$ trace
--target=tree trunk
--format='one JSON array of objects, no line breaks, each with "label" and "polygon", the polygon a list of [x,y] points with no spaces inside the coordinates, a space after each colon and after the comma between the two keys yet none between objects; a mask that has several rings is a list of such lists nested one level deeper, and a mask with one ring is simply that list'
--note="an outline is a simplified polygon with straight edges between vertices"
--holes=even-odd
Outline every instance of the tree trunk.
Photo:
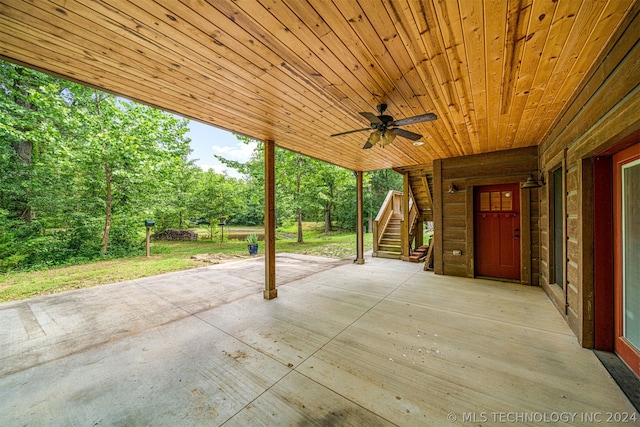
[{"label": "tree trunk", "polygon": [[102,255],[106,254],[108,245],[110,229],[111,225],[112,217],[112,205],[111,182],[111,170],[108,164],[105,166],[106,192],[105,215],[105,225],[103,234],[102,245]]},{"label": "tree trunk", "polygon": [[331,202],[327,202],[325,209],[325,235],[329,235],[331,230]]},{"label": "tree trunk", "polygon": [[[22,140],[12,145],[19,159],[20,163],[25,169],[18,169],[18,173],[25,183],[29,181],[33,160],[33,141]],[[30,198],[28,193],[21,197],[17,201],[16,212],[24,222],[29,223],[34,217],[34,213],[30,203]],[[23,96],[15,96],[14,101],[26,109],[36,112],[36,109],[29,103],[27,95],[30,88],[22,83],[22,79],[15,80],[12,89]],[[18,75],[24,75],[23,69],[17,68]]]},{"label": "tree trunk", "polygon": [[303,238],[302,216],[302,209],[298,207],[297,213],[298,221],[297,238],[297,242],[300,243],[304,243]]}]

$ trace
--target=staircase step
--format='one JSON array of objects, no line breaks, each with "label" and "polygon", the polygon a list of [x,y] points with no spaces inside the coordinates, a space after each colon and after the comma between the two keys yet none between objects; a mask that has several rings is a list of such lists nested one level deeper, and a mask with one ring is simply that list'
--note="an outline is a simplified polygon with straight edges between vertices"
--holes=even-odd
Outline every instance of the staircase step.
[{"label": "staircase step", "polygon": [[384,244],[399,245],[401,244],[401,239],[397,238],[384,238],[380,240],[380,244]]},{"label": "staircase step", "polygon": [[414,262],[418,263],[423,261],[427,254],[428,250],[428,246],[421,246],[417,248],[413,251],[413,253],[408,257],[409,262]]},{"label": "staircase step", "polygon": [[395,250],[399,251],[401,247],[401,243],[399,242],[381,242],[378,246],[380,249],[385,250]]},{"label": "staircase step", "polygon": [[372,255],[381,258],[396,259],[400,259],[401,255],[400,253],[391,252],[385,251],[379,251],[375,253]]},{"label": "staircase step", "polygon": [[395,237],[390,237],[386,235],[379,241],[382,242],[393,243],[400,244],[401,240],[399,236]]}]

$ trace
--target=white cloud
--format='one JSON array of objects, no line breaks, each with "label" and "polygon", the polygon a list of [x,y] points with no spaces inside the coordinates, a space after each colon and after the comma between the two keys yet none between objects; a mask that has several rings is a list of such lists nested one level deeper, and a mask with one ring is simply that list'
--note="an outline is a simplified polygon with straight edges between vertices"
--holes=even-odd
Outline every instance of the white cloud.
[{"label": "white cloud", "polygon": [[197,165],[204,171],[213,170],[215,173],[222,174],[226,173],[229,177],[236,178],[241,178],[244,176],[236,170],[228,167],[222,164],[218,163],[219,164],[201,164]]},{"label": "white cloud", "polygon": [[226,159],[243,163],[250,160],[251,155],[257,144],[253,142],[246,144],[238,139],[231,133],[195,121],[191,121],[188,136],[191,140],[190,146],[193,150],[189,157],[195,160],[197,165],[204,170],[212,169],[217,173],[222,173],[226,172],[230,177],[240,178],[242,177],[235,169],[228,168],[215,158],[214,154],[218,155]]},{"label": "white cloud", "polygon": [[227,159],[241,162],[245,162],[249,160],[253,152],[257,145],[254,141],[247,144],[239,141],[234,145],[227,145],[223,146],[215,145],[211,147],[212,151],[216,154]]}]

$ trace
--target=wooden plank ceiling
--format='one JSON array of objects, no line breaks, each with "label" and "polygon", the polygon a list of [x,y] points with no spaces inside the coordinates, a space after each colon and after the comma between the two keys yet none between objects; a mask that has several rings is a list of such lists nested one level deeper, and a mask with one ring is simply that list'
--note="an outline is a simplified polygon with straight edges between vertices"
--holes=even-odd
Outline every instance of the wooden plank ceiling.
[{"label": "wooden plank ceiling", "polygon": [[[434,159],[473,154],[539,144],[604,51],[636,0],[215,0],[68,0],[32,1],[0,0],[0,56],[7,60],[33,67],[258,139],[274,139],[277,145],[351,169],[364,171],[429,163]],[[330,138],[330,134],[370,126],[358,112],[375,112],[378,103],[388,103],[387,113],[397,119],[432,112],[439,116],[437,121],[405,126],[407,130],[423,135],[424,146],[414,146],[412,141],[399,137],[389,146],[362,150],[368,131]]]}]

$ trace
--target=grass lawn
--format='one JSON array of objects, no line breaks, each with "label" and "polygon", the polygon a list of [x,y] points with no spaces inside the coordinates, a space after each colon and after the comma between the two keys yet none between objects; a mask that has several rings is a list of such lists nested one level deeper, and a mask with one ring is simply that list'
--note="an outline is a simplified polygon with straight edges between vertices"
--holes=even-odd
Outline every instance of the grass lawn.
[{"label": "grass lawn", "polygon": [[[227,227],[225,231],[224,242],[220,242],[220,236],[215,236],[213,240],[200,240],[193,242],[151,242],[151,257],[140,256],[136,257],[105,260],[84,264],[38,271],[12,273],[0,275],[0,302],[4,302],[23,299],[41,295],[129,280],[175,271],[201,267],[225,261],[249,258],[247,244],[244,239],[248,233],[254,232],[260,235],[262,240],[263,229],[255,227]],[[304,244],[297,244],[296,227],[280,227],[277,231],[276,251],[279,253],[288,252],[338,258],[355,257],[356,249],[356,233],[338,233],[327,236],[322,234],[317,224],[304,224]],[[372,234],[365,234],[365,250],[372,248]],[[264,254],[264,246],[260,240],[259,256]]]}]

